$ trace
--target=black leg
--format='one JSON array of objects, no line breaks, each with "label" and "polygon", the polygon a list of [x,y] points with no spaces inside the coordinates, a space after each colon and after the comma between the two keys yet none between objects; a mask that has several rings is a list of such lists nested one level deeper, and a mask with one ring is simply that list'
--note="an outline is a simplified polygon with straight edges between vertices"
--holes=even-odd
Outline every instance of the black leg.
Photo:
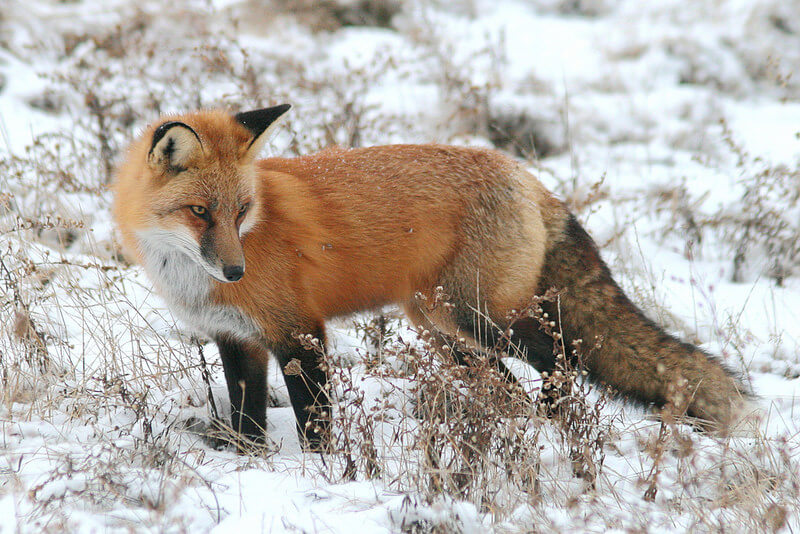
[{"label": "black leg", "polygon": [[325,387],[327,383],[327,374],[321,366],[324,362],[325,333],[321,326],[307,333],[317,340],[317,349],[292,337],[279,344],[275,344],[271,348],[281,367],[297,422],[301,444],[312,450],[322,450],[326,443],[329,431],[330,403]]},{"label": "black leg", "polygon": [[473,351],[458,347],[452,337],[442,334],[443,339],[445,339],[448,346],[453,347],[448,352],[454,359],[457,364],[463,366],[468,366],[475,365],[471,362],[476,358],[482,356],[489,358],[492,363],[503,378],[510,384],[518,386],[523,389],[517,378],[503,362],[500,357],[497,356],[490,350],[481,355]]},{"label": "black leg", "polygon": [[526,352],[528,361],[537,371],[551,373],[555,370],[556,366],[554,338],[540,329],[539,323],[536,319],[526,317],[515,320],[511,326],[512,333],[510,342]]},{"label": "black leg", "polygon": [[[512,333],[510,337],[504,332],[494,326],[484,325],[478,332],[474,322],[479,320],[471,312],[456,318],[456,323],[461,330],[479,341],[480,345],[490,352],[499,351],[508,351],[510,356],[518,356],[510,349],[511,345],[525,352],[528,362],[540,372],[552,373],[555,367],[555,358],[553,352],[554,341],[552,337],[539,330],[538,325],[532,318],[522,318],[515,321],[510,326]],[[509,381],[518,385],[518,381],[510,371],[499,358],[494,358],[499,372]]]},{"label": "black leg", "polygon": [[[480,336],[476,330],[474,315],[465,313],[463,317],[457,318],[457,324],[461,329],[477,339],[480,339],[481,345],[489,351],[508,351],[511,344],[524,352],[528,362],[539,372],[551,375],[556,368],[556,361],[554,353],[554,339],[539,328],[539,322],[531,318],[521,318],[514,321],[510,326],[511,336],[495,327],[486,326],[480,330]],[[563,393],[550,387],[548,381],[545,382],[538,398],[538,403],[543,413],[549,416]],[[523,389],[517,379],[498,357],[493,357],[498,370],[508,382]],[[455,352],[456,360],[462,363],[459,359],[459,352]],[[512,356],[516,355],[511,351]]]},{"label": "black leg", "polygon": [[[511,337],[511,342],[526,351],[529,363],[541,373],[546,373],[550,377],[557,369],[565,373],[569,370],[564,367],[568,363],[575,365],[571,360],[557,364],[556,359],[556,347],[554,338],[541,329],[538,319],[525,317],[516,320],[511,327],[514,333]],[[563,380],[559,385],[555,385],[543,376],[543,383],[538,399],[538,406],[541,414],[550,419],[557,415],[562,400],[572,394],[570,383]],[[557,310],[549,309],[547,303],[542,306],[553,316],[557,316]]]},{"label": "black leg", "polygon": [[225,337],[216,340],[222,361],[231,404],[231,424],[232,428],[254,442],[263,442],[266,425],[267,385],[267,361],[266,354],[254,347],[242,342]]}]

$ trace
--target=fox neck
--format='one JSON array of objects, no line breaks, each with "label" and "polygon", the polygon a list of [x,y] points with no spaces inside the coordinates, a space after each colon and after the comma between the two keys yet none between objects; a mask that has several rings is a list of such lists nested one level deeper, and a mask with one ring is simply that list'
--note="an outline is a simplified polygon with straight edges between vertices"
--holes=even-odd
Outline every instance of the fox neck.
[{"label": "fox neck", "polygon": [[217,303],[212,298],[212,289],[217,282],[185,251],[168,243],[156,233],[144,232],[139,234],[140,249],[145,269],[158,288],[161,295],[173,313],[193,330],[213,338],[223,334],[240,339],[258,339],[260,331],[256,324],[236,307]]},{"label": "fox neck", "polygon": [[145,268],[150,276],[158,286],[160,293],[166,297],[170,305],[178,302],[188,307],[207,305],[213,281],[203,268],[184,252],[176,248],[165,246],[149,236],[141,235],[142,250]]}]

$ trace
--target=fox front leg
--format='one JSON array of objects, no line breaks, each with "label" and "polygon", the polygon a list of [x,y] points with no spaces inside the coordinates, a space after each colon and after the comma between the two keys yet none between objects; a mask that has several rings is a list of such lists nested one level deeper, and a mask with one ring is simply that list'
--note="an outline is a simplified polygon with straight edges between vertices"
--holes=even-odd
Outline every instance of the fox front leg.
[{"label": "fox front leg", "polygon": [[327,380],[324,358],[325,336],[324,328],[320,325],[302,336],[286,335],[282,343],[275,343],[271,348],[281,367],[297,422],[297,428],[301,443],[306,448],[313,451],[322,451],[329,440],[331,404],[326,390]]},{"label": "fox front leg", "polygon": [[225,337],[221,337],[216,340],[222,362],[231,404],[231,428],[252,442],[263,443],[265,439],[267,392],[267,352],[250,344]]}]

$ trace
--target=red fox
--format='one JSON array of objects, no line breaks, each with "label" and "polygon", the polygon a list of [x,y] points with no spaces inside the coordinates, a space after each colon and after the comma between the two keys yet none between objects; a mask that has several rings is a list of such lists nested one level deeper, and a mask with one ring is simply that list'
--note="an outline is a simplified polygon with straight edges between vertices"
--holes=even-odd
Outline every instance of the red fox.
[{"label": "red fox", "polygon": [[[567,208],[515,161],[493,150],[435,145],[400,145],[350,149],[332,148],[304,157],[255,159],[270,132],[290,106],[284,105],[232,115],[218,109],[164,117],[133,142],[116,177],[114,213],[125,251],[142,265],[176,316],[217,342],[232,405],[232,426],[250,439],[263,440],[266,412],[266,371],[269,352],[277,358],[284,375],[301,437],[307,447],[318,448],[325,442],[326,425],[314,415],[330,409],[321,354],[297,337],[305,333],[325,343],[325,319],[397,302],[420,328],[428,328],[491,345],[492,335],[478,334],[474,309],[482,309],[500,330],[509,327],[509,311],[522,309],[536,296],[556,287],[561,293],[555,317],[567,347],[572,340],[603,341],[581,362],[590,377],[617,390],[622,397],[658,407],[668,402],[670,385],[685,379],[688,402],[687,414],[705,427],[724,430],[734,423],[748,396],[747,389],[710,355],[667,334],[638,310],[613,280],[594,243]],[[512,340],[540,372],[554,369],[553,340],[532,317],[514,322]],[[432,293],[441,286],[453,305],[428,313],[414,296]]]}]

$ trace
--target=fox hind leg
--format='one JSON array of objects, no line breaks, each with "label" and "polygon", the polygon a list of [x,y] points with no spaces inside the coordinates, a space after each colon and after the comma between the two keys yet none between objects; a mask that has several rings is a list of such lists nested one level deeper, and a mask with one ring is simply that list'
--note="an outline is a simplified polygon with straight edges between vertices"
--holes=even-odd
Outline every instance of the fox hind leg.
[{"label": "fox hind leg", "polygon": [[[429,313],[423,310],[417,302],[408,302],[404,307],[405,313],[418,329],[430,331],[438,351],[452,358],[459,365],[469,367],[476,364],[476,358],[483,357],[489,358],[492,363],[503,378],[509,383],[523,389],[517,378],[505,364],[495,351],[488,350],[483,354],[477,353],[482,349],[492,349],[475,341],[473,329],[468,330],[456,328],[450,314],[437,310]],[[467,338],[473,347],[472,351],[458,340],[462,337]]]}]

